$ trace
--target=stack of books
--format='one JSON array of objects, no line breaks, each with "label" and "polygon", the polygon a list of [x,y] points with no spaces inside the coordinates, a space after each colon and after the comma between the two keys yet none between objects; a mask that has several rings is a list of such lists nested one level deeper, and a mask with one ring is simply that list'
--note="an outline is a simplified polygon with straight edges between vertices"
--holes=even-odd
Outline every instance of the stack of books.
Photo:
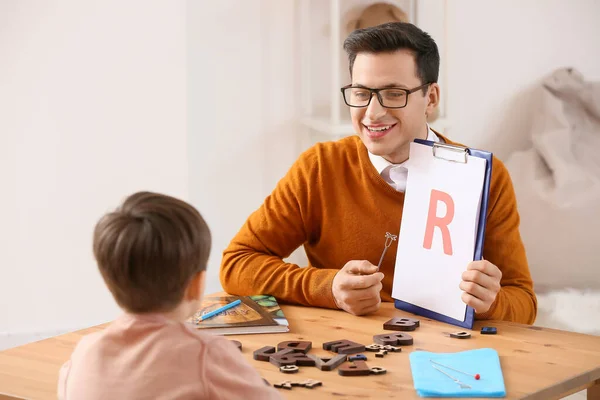
[{"label": "stack of books", "polygon": [[[232,335],[266,333],[283,333],[289,331],[289,324],[282,311],[277,301],[273,296],[267,295],[242,296],[224,295],[214,295],[204,297],[201,308],[187,321],[195,327],[211,334],[222,335]],[[205,320],[201,320],[202,316],[239,299],[240,304]]]}]

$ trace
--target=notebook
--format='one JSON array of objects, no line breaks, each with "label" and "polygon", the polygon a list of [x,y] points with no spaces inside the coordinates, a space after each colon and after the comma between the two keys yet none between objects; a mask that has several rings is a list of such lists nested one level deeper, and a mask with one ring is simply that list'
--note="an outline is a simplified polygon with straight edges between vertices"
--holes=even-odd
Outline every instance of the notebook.
[{"label": "notebook", "polygon": [[[411,370],[415,389],[420,397],[467,397],[496,398],[505,397],[506,393],[500,360],[496,350],[489,348],[478,349],[454,353],[437,353],[422,351],[413,351],[409,356]],[[461,388],[460,384],[456,383],[452,378],[458,379],[461,383],[471,388]],[[435,366],[452,376],[450,377],[432,367]],[[470,375],[480,374],[479,381]],[[439,364],[433,364],[430,360],[437,362]]]},{"label": "notebook", "polygon": [[[211,295],[204,298],[200,309],[187,321],[197,328],[211,334],[222,335],[232,335],[266,333],[280,333],[289,331],[289,324],[275,297],[268,295],[240,296],[226,295]],[[198,320],[201,316],[238,299],[242,300],[240,304],[203,321]]]}]

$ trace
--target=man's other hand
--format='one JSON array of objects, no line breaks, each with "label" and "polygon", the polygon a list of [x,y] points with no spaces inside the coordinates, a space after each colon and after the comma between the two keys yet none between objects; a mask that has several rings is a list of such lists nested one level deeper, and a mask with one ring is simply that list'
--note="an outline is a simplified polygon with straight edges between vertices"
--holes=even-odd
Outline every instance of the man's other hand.
[{"label": "man's other hand", "polygon": [[501,287],[500,283],[502,276],[502,272],[495,265],[488,261],[484,260],[470,262],[466,270],[462,275],[462,281],[459,285],[459,288],[464,291],[462,298],[463,302],[472,307],[476,313],[483,313],[488,311],[494,302]]}]

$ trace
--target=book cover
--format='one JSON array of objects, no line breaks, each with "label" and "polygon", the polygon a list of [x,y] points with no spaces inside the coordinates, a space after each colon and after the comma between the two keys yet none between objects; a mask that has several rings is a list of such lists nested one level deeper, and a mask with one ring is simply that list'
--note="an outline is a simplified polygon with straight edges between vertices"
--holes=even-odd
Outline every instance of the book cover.
[{"label": "book cover", "polygon": [[[289,332],[288,323],[277,301],[273,296],[265,295],[244,296],[222,295],[206,296],[199,310],[191,317],[190,322],[197,328],[213,334],[228,335],[239,334],[268,333]],[[201,322],[199,317],[238,299],[242,300],[239,305],[216,315]]]}]

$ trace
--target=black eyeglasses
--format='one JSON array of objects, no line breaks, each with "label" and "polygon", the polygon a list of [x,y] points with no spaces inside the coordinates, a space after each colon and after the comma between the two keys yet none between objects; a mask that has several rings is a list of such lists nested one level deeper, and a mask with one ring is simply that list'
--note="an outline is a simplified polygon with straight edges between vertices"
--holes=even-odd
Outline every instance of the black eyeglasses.
[{"label": "black eyeglasses", "polygon": [[374,94],[376,94],[379,102],[384,108],[401,108],[406,107],[409,94],[417,91],[431,84],[432,83],[426,83],[422,85],[411,89],[398,88],[394,87],[390,88],[374,89],[362,87],[355,87],[351,85],[348,85],[341,88],[345,103],[351,107],[368,107]]}]

